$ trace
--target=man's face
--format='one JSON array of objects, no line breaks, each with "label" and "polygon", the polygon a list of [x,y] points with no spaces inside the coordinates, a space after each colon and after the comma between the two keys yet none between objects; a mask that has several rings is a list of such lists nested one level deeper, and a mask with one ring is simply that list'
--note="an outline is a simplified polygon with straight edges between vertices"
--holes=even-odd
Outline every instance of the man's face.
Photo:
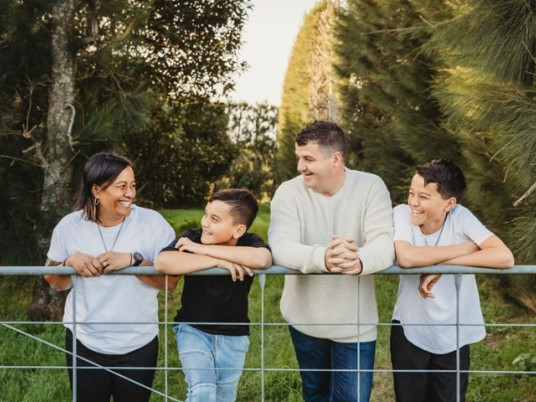
[{"label": "man's face", "polygon": [[431,234],[439,230],[445,219],[447,213],[456,203],[455,197],[444,199],[438,191],[436,183],[432,183],[424,184],[424,178],[416,173],[412,180],[408,197],[408,205],[410,206],[412,223],[421,227],[424,234]]},{"label": "man's face", "polygon": [[296,144],[295,149],[297,164],[297,169],[303,176],[306,187],[327,196],[333,195],[332,188],[335,174],[342,161],[338,152],[329,154],[324,150],[315,142],[308,142],[306,145],[300,146]]}]

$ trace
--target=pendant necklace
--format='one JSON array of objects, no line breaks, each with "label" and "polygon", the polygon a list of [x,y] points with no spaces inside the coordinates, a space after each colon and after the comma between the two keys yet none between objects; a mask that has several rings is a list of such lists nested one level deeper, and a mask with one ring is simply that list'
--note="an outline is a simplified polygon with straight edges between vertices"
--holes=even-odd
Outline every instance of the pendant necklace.
[{"label": "pendant necklace", "polygon": [[[449,211],[446,216],[444,221],[441,226],[439,234],[435,242],[434,246],[435,248],[438,244],[443,231],[444,227],[449,215]],[[426,237],[427,236],[423,234],[424,236],[424,242],[426,246],[429,246]]]},{"label": "pendant necklace", "polygon": [[110,250],[107,249],[105,241],[99,225],[97,221],[97,224],[98,229],[103,245],[106,252],[111,251],[113,251],[114,248],[122,229],[125,219],[125,217],[122,221],[118,231],[111,248]]}]

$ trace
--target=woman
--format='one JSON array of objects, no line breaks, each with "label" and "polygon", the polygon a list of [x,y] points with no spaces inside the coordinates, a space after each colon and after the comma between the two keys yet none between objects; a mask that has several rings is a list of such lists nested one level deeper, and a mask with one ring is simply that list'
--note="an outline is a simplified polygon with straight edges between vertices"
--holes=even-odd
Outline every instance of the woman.
[{"label": "woman", "polygon": [[[73,333],[76,339],[77,367],[90,366],[91,370],[76,369],[76,401],[109,401],[113,395],[114,401],[148,401],[157,363],[158,343],[157,292],[166,286],[166,277],[158,275],[107,275],[111,272],[138,265],[151,265],[159,251],[176,238],[174,231],[158,212],[134,205],[136,186],[132,163],[125,157],[112,153],[99,153],[92,156],[85,166],[74,211],[64,217],[54,229],[46,265],[61,265],[72,266],[79,276],[44,275],[47,282],[57,291],[71,289],[66,301],[63,321],[66,328],[66,350],[67,366],[72,367]],[[167,277],[167,286],[171,289],[175,288],[178,278]],[[73,370],[68,368],[71,386],[73,390]],[[94,363],[106,369],[96,369]]]}]

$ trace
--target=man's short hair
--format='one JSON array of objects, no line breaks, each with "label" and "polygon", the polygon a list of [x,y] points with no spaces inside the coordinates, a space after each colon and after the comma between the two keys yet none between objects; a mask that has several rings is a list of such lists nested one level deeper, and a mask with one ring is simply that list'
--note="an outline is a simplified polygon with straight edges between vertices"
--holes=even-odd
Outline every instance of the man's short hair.
[{"label": "man's short hair", "polygon": [[311,123],[301,130],[299,134],[296,137],[296,144],[299,146],[303,146],[311,142],[317,143],[322,148],[331,154],[335,152],[340,152],[343,157],[345,156],[346,148],[346,140],[344,132],[336,123],[318,120]]},{"label": "man's short hair", "polygon": [[442,160],[434,160],[431,162],[417,166],[416,173],[423,177],[425,186],[429,183],[436,183],[438,191],[443,198],[446,199],[454,197],[459,200],[466,187],[466,181],[462,171],[457,165],[450,161],[441,159]]},{"label": "man's short hair", "polygon": [[248,190],[242,189],[227,189],[218,191],[211,196],[208,201],[209,203],[218,200],[224,202],[230,206],[230,212],[234,223],[242,224],[246,225],[246,229],[249,229],[256,217],[258,210],[258,204],[256,199],[252,193]]}]

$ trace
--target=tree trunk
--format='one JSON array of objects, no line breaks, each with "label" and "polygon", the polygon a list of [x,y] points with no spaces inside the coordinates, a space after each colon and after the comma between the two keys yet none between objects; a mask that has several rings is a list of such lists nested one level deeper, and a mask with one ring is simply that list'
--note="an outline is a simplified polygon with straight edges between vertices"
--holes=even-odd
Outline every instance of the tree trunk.
[{"label": "tree trunk", "polygon": [[[70,163],[72,152],[70,145],[70,131],[74,117],[74,53],[69,46],[75,9],[75,0],[58,0],[53,8],[52,14],[53,28],[51,39],[52,58],[51,83],[49,97],[49,107],[47,121],[47,132],[46,149],[41,153],[44,172],[43,187],[41,197],[41,224],[38,229],[39,248],[44,260],[48,247],[51,234],[54,226],[65,213],[71,200],[71,192],[69,187],[72,175],[72,167]],[[42,278],[38,278],[35,283],[32,301],[28,312],[31,317],[42,319],[58,319],[63,309],[64,295],[52,291]]]}]

